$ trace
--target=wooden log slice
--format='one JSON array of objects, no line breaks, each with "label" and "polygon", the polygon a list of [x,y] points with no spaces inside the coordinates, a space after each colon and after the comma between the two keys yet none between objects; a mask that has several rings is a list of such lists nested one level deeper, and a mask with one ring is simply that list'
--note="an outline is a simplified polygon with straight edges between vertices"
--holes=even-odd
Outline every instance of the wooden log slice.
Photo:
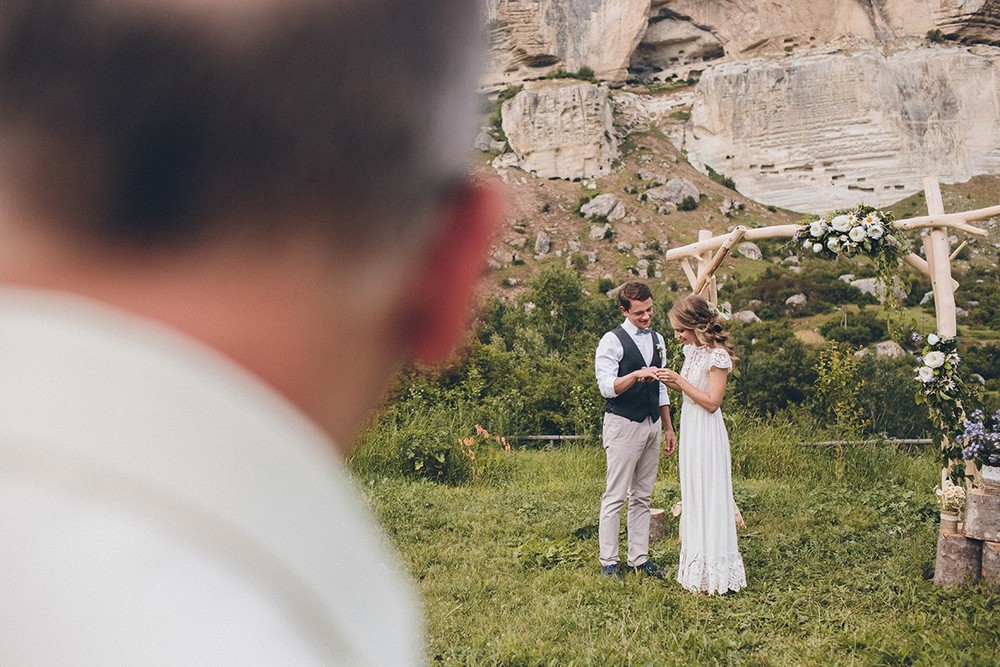
[{"label": "wooden log slice", "polygon": [[664,536],[664,531],[665,513],[664,509],[651,508],[650,513],[649,540],[651,543],[662,540]]},{"label": "wooden log slice", "polygon": [[994,542],[1000,542],[1000,495],[988,495],[982,492],[978,488],[968,493],[966,501],[966,515],[964,528],[966,536],[979,540]]},{"label": "wooden log slice", "polygon": [[934,583],[944,587],[975,583],[980,577],[982,566],[982,542],[974,539],[970,539],[961,534],[949,534],[939,533],[938,539]]},{"label": "wooden log slice", "polygon": [[982,578],[1000,585],[1000,543],[992,542],[984,542],[982,554]]}]

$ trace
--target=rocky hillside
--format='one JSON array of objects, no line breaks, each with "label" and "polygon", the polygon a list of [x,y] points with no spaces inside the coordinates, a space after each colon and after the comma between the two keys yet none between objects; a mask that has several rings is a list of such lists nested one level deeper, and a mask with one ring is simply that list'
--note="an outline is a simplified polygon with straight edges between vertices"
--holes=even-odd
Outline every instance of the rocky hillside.
[{"label": "rocky hillside", "polygon": [[943,183],[965,183],[977,175],[1000,175],[1000,0],[833,0],[827,3],[790,0],[488,0],[492,52],[484,87],[494,104],[478,142],[484,164],[509,184],[513,204],[507,226],[491,257],[491,288],[516,292],[536,266],[556,262],[577,268],[587,280],[618,282],[627,275],[685,283],[676,267],[663,265],[662,250],[694,240],[700,228],[719,233],[736,224],[778,224],[862,202],[885,207],[919,192],[923,176],[936,173]]}]

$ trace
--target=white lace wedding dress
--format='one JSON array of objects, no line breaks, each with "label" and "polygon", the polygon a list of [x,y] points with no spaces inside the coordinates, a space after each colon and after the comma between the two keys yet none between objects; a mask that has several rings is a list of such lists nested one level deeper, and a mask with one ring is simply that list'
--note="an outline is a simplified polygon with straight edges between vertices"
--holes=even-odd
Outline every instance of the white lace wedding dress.
[{"label": "white lace wedding dress", "polygon": [[[731,460],[728,435],[719,409],[711,414],[684,394],[679,433],[679,462],[682,508],[680,521],[681,549],[677,580],[687,590],[712,594],[738,591],[747,585],[743,562],[738,550],[731,473]],[[683,350],[686,359],[680,375],[697,388],[707,392],[710,367],[731,370],[732,362],[725,349],[686,345]]]}]

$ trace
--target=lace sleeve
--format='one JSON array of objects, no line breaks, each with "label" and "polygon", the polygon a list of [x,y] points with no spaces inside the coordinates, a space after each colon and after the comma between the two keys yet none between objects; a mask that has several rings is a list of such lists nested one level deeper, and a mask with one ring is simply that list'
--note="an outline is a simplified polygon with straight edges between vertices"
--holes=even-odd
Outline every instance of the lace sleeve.
[{"label": "lace sleeve", "polygon": [[713,348],[711,351],[709,356],[710,366],[730,370],[733,366],[731,358],[728,353],[724,348]]},{"label": "lace sleeve", "polygon": [[691,351],[694,349],[694,345],[686,344],[682,346],[682,352],[684,357],[687,358],[691,355]]}]

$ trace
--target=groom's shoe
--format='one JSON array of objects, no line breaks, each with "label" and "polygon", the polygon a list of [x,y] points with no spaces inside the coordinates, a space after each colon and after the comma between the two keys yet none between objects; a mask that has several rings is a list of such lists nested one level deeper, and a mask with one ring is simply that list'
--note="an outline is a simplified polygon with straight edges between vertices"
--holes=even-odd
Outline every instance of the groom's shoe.
[{"label": "groom's shoe", "polygon": [[607,565],[601,566],[600,571],[600,575],[603,577],[608,577],[622,579],[622,574],[619,568],[618,564]]},{"label": "groom's shoe", "polygon": [[659,579],[665,579],[667,576],[667,572],[662,569],[651,561],[647,560],[647,561],[638,566],[630,567],[631,571],[637,574],[642,574]]}]

